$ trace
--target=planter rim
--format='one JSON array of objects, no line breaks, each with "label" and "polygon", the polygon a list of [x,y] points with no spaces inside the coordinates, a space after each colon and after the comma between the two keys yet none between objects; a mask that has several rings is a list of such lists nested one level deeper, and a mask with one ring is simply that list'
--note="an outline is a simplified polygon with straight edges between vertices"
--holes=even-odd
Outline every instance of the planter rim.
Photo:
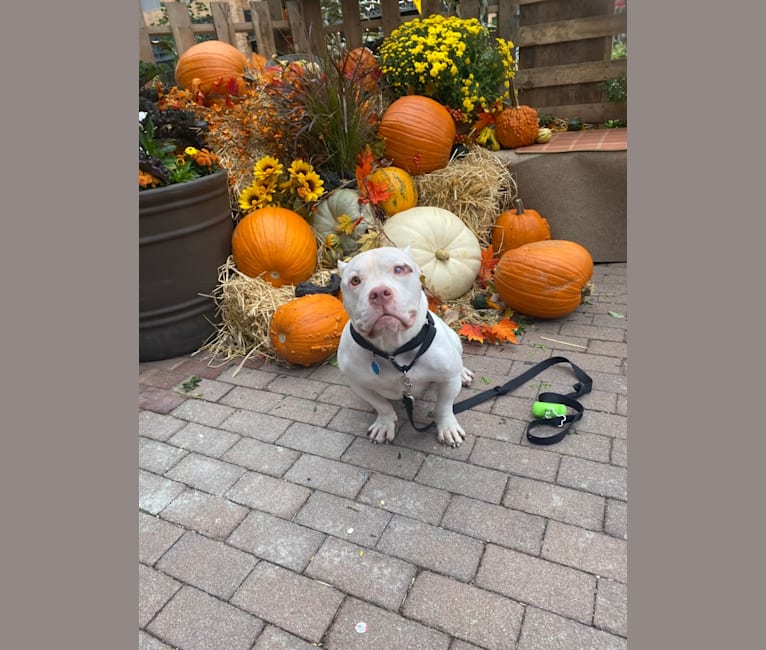
[{"label": "planter rim", "polygon": [[150,196],[155,197],[162,194],[171,195],[175,193],[182,193],[186,187],[193,184],[216,183],[223,176],[228,176],[228,170],[224,169],[220,169],[212,174],[193,179],[183,183],[177,183],[160,187],[143,190],[139,190],[139,199],[143,196]]}]

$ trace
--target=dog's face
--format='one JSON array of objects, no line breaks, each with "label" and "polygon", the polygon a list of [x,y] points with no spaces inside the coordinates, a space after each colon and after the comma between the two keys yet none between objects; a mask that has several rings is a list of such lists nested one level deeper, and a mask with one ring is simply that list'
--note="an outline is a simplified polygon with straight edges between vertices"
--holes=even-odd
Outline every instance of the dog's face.
[{"label": "dog's face", "polygon": [[392,247],[382,247],[357,254],[347,263],[339,262],[338,267],[341,277],[341,288],[344,306],[355,329],[367,339],[408,331],[420,321],[427,307],[427,301],[420,282],[420,270],[411,256],[409,247],[404,250]]}]

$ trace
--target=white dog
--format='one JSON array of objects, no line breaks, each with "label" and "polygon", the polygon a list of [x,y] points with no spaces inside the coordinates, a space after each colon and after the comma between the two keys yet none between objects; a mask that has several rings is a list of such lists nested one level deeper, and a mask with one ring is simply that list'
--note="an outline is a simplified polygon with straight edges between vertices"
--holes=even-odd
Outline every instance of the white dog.
[{"label": "white dog", "polygon": [[337,354],[338,365],[353,391],[374,407],[378,416],[368,430],[368,435],[373,442],[389,442],[395,438],[397,416],[390,400],[401,400],[404,395],[422,394],[430,385],[435,385],[436,399],[434,417],[439,442],[455,448],[461,444],[466,434],[453,413],[454,401],[463,386],[471,383],[474,373],[463,366],[461,341],[458,336],[439,316],[428,310],[428,302],[420,281],[420,270],[407,249],[384,247],[359,253],[348,262],[338,262],[343,302],[350,319],[342,333]]}]

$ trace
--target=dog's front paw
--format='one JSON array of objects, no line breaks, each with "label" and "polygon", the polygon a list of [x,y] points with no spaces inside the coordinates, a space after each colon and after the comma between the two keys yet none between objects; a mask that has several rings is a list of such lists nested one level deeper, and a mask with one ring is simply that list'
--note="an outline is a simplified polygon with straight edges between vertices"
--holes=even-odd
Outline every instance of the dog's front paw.
[{"label": "dog's front paw", "polygon": [[396,418],[389,418],[378,416],[374,423],[368,428],[368,436],[372,442],[381,443],[391,442],[394,438],[396,434]]},{"label": "dog's front paw", "polygon": [[461,381],[463,386],[469,386],[472,382],[476,373],[465,367],[463,367],[461,373]]},{"label": "dog's front paw", "polygon": [[467,435],[454,416],[452,416],[441,421],[437,422],[437,440],[442,444],[452,447],[459,447]]}]

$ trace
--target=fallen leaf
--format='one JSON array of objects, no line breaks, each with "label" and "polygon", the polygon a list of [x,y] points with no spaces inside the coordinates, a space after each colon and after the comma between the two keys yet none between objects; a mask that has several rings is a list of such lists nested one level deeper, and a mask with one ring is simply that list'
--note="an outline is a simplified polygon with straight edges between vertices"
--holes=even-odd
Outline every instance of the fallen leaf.
[{"label": "fallen leaf", "polygon": [[355,174],[358,186],[363,187],[363,181],[372,173],[373,169],[374,155],[369,144],[367,144],[363,150],[357,155],[357,163],[355,169]]},{"label": "fallen leaf", "polygon": [[474,341],[480,343],[485,343],[485,337],[481,326],[470,323],[465,323],[458,329],[458,334],[470,341]]},{"label": "fallen leaf", "polygon": [[184,392],[190,392],[199,386],[202,380],[198,375],[192,375],[187,381],[183,382],[181,386]]},{"label": "fallen leaf", "polygon": [[499,341],[503,342],[518,343],[516,336],[516,331],[518,327],[517,323],[507,318],[501,320],[491,327],[491,329]]},{"label": "fallen leaf", "polygon": [[440,313],[441,309],[442,302],[443,302],[439,296],[430,292],[431,291],[426,291],[428,302],[428,306],[429,310],[435,313]]},{"label": "fallen leaf", "polygon": [[621,319],[625,317],[625,315],[621,313],[613,311],[608,311],[608,314],[613,317],[619,319]]},{"label": "fallen leaf", "polygon": [[359,245],[359,251],[362,252],[378,246],[377,240],[379,234],[372,229],[369,229],[367,232],[359,236],[356,240]]},{"label": "fallen leaf", "polygon": [[358,224],[358,221],[355,220],[350,216],[346,214],[343,214],[335,218],[338,225],[337,224],[336,228],[339,233],[342,233],[347,235],[351,235]]},{"label": "fallen leaf", "polygon": [[490,245],[481,251],[481,263],[478,278],[482,287],[486,288],[492,279],[493,270],[498,263],[500,259],[495,259],[492,245]]},{"label": "fallen leaf", "polygon": [[385,181],[373,182],[369,178],[362,181],[365,189],[364,195],[375,205],[390,198],[393,193],[391,189],[386,185]]}]

